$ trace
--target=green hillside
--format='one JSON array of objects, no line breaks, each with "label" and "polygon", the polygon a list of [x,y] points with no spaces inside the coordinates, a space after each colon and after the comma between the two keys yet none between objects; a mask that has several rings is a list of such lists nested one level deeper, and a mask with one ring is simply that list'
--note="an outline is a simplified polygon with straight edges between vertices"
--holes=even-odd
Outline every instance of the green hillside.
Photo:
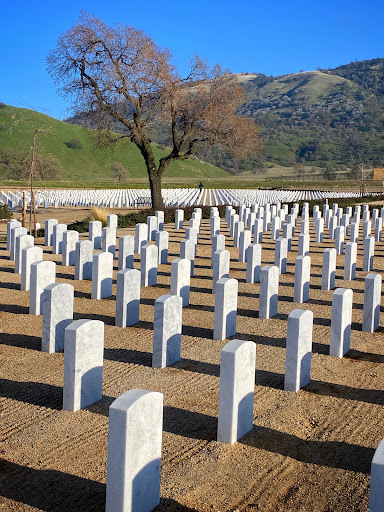
[{"label": "green hillside", "polygon": [[[112,167],[114,163],[121,163],[127,171],[128,179],[146,178],[147,174],[141,154],[134,144],[127,142],[118,143],[114,150],[106,150],[96,149],[94,143],[94,131],[54,119],[43,114],[31,110],[2,105],[0,109],[0,157],[5,148],[9,148],[14,152],[30,152],[33,141],[34,130],[39,130],[36,140],[36,152],[43,156],[52,156],[58,159],[61,164],[61,176],[63,180],[75,180],[81,182],[103,182],[112,181],[113,177]],[[214,178],[227,177],[229,173],[197,158],[172,163],[166,173],[166,177],[185,177],[198,180],[205,178]],[[2,157],[0,164],[0,179],[12,179],[12,173]],[[81,149],[73,149],[66,145],[73,139],[79,139]],[[167,153],[154,144],[154,150],[157,160]]]},{"label": "green hillside", "polygon": [[293,99],[300,100],[305,103],[315,103],[320,102],[327,96],[347,86],[351,91],[355,91],[359,88],[350,81],[344,78],[334,75],[330,75],[317,71],[310,71],[291,74],[278,78],[262,87],[254,87],[252,78],[243,82],[247,88],[247,93],[246,102],[261,98],[265,98],[272,102],[281,100],[282,96],[287,96]]},{"label": "green hillside", "polygon": [[374,59],[367,61],[355,62],[332,69],[303,72],[276,77],[259,74],[247,74],[237,75],[239,82],[246,88],[246,100],[240,110],[240,114],[254,119],[261,128],[261,136],[265,144],[259,166],[269,162],[281,165],[292,166],[298,161],[324,168],[329,165],[349,167],[356,161],[364,161],[366,165],[379,166],[383,165],[384,144],[384,59]]}]

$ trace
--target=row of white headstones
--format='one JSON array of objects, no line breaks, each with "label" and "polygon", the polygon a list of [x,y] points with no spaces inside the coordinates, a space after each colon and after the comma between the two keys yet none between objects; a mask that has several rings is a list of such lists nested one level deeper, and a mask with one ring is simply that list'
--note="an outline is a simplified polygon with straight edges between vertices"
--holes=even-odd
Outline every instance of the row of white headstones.
[{"label": "row of white headstones", "polygon": [[[42,351],[53,352],[64,349],[64,375],[63,406],[65,410],[75,411],[102,398],[102,382],[104,323],[97,320],[73,320],[74,289],[72,285],[55,283],[56,262],[43,260],[41,247],[34,247],[33,240],[14,220],[7,225],[7,247],[15,264],[15,272],[21,272],[21,288],[30,290],[30,314],[43,314]],[[110,407],[107,489],[107,510],[151,510],[159,501],[162,407],[162,394],[141,390],[130,390],[116,400]],[[279,274],[286,272],[286,263],[299,213],[299,205],[295,204],[288,215],[288,205],[240,206],[238,215],[230,205],[226,209],[226,220],[235,247],[239,247],[239,261],[247,262],[246,281],[252,283],[260,281],[260,318],[270,318],[277,314]],[[136,224],[135,237],[128,235],[119,237],[119,259],[116,298],[116,325],[125,327],[139,322],[140,286],[154,286],[157,281],[157,265],[168,262],[168,232],[163,230],[163,212],[156,212],[155,216],[148,217],[147,224]],[[193,264],[196,253],[201,222],[202,209],[196,208],[186,230],[186,238],[180,242],[180,257],[171,262],[171,292],[155,300],[152,366],[162,368],[180,360],[182,321],[182,308],[189,304],[190,278],[194,272]],[[97,220],[90,223],[89,240],[78,241],[78,232],[69,231],[54,219],[47,220],[45,226],[45,245],[51,245],[53,254],[62,254],[62,265],[75,265],[75,279],[92,279],[92,299],[111,297],[113,264],[116,249],[117,215],[109,215],[106,229]],[[221,352],[218,441],[232,444],[252,428],[255,360],[255,343],[232,339]],[[220,232],[219,210],[212,207],[210,222],[212,248],[213,290],[215,294],[214,339],[223,340],[236,334],[238,280],[229,278],[229,251],[225,250],[225,237]],[[337,205],[330,209],[324,204],[323,217],[316,206],[313,213],[316,240],[322,241],[325,223],[331,239],[335,238],[335,249],[324,249],[322,289],[331,290],[335,284],[336,254],[344,252],[344,234],[349,231],[352,240],[345,245],[345,279],[354,279],[359,229],[361,210],[356,206],[351,225],[352,212],[347,209],[345,215]],[[284,390],[297,391],[310,381],[313,315],[312,311],[296,309],[288,317]],[[330,355],[341,357],[349,350],[352,312],[352,289],[340,289],[334,291],[332,306]],[[310,277],[309,234],[309,207],[303,204],[298,249],[295,268],[294,302],[303,303],[308,300]],[[381,274],[370,273],[366,276],[364,296],[363,331],[372,332],[379,327]],[[380,243],[384,210],[373,212],[372,217],[375,227],[375,237],[370,237],[370,213],[368,207],[363,206],[364,270],[372,270],[375,239]],[[270,231],[275,243],[275,265],[261,266],[261,245],[264,231]],[[371,511],[380,488],[375,489],[375,470],[380,478],[384,462],[384,448],[380,445],[373,461],[372,470]],[[121,458],[121,438],[125,438],[124,454],[141,447],[135,465]],[[183,229],[184,210],[176,210],[175,230]],[[133,268],[134,253],[141,254],[140,271]],[[123,489],[128,485],[130,492],[124,495]],[[102,248],[102,252],[94,253],[94,248]],[[281,226],[285,236],[279,237]],[[128,428],[131,436],[124,436]],[[125,508],[128,501],[133,508]]]},{"label": "row of white headstones", "polygon": [[[323,200],[328,198],[358,197],[362,194],[352,192],[285,190],[231,189],[205,189],[201,191],[197,188],[188,188],[170,189],[162,188],[162,195],[165,206],[181,207],[190,206],[216,206],[230,204],[238,206],[245,204],[249,206],[253,204],[262,204],[282,202],[291,202],[305,200]],[[74,190],[36,190],[34,195],[35,203],[35,208],[44,207],[42,208],[65,206],[79,207],[100,206],[122,208],[133,206],[144,199],[145,204],[151,204],[151,195],[149,189],[112,189],[92,190],[76,189]],[[31,195],[29,191],[0,191],[0,204],[7,204],[11,209],[22,208],[24,199],[27,205],[31,205]]]}]

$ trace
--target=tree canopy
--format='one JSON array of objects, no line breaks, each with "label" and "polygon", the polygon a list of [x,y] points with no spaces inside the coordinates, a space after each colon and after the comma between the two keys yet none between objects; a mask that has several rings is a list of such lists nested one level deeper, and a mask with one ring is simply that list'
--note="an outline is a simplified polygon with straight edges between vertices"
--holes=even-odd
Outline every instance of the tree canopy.
[{"label": "tree canopy", "polygon": [[[88,13],[83,11],[77,24],[59,37],[56,47],[48,56],[48,70],[62,94],[70,99],[75,112],[90,112],[95,119],[98,129],[100,144],[110,144],[127,137],[138,147],[145,161],[151,190],[153,207],[158,209],[164,207],[161,195],[161,179],[168,166],[174,161],[191,157],[199,144],[221,145],[245,157],[259,148],[258,133],[253,121],[236,115],[244,99],[245,92],[229,72],[221,69],[218,65],[211,67],[197,55],[192,61],[188,77],[181,77],[171,62],[171,56],[168,50],[159,48],[147,34],[131,26],[120,24],[111,27]],[[151,124],[154,120],[163,122],[169,131],[171,146],[168,154],[156,162],[151,145]],[[124,132],[117,135],[111,130],[117,121],[124,127]]]}]

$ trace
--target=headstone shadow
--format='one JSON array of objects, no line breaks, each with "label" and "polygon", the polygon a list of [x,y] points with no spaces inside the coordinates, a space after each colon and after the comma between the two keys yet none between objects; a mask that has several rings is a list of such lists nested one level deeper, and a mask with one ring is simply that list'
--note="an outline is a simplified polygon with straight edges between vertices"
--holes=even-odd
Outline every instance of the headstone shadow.
[{"label": "headstone shadow", "polygon": [[135,350],[119,348],[104,348],[104,359],[126,363],[133,364],[150,367],[152,366],[152,353]]},{"label": "headstone shadow", "polygon": [[20,285],[19,283],[7,282],[0,282],[0,288],[8,289],[19,290],[20,290]]},{"label": "headstone shadow", "polygon": [[0,267],[0,271],[3,272],[14,273],[14,268],[10,267]]},{"label": "headstone shadow", "polygon": [[62,387],[55,386],[43,383],[30,381],[22,382],[5,379],[0,379],[1,395],[8,398],[33,405],[44,407],[56,410],[61,410],[62,408],[63,392]]},{"label": "headstone shadow", "polygon": [[182,328],[182,335],[184,335],[199,338],[212,339],[213,335],[213,330],[211,329],[194,326],[183,325]]},{"label": "headstone shadow", "polygon": [[347,400],[351,400],[380,405],[384,405],[384,391],[375,389],[365,389],[352,387],[329,382],[310,380],[312,381],[302,389],[306,392],[324,396],[331,396]]},{"label": "headstone shadow", "polygon": [[[29,307],[12,304],[0,304],[0,311],[9,313],[18,314],[29,314]],[[3,336],[3,334],[0,335]]]},{"label": "headstone shadow", "polygon": [[200,413],[191,411],[169,406],[164,406],[163,429],[167,432],[194,439],[200,439],[210,441],[216,440],[217,430],[217,418],[215,417]]},{"label": "headstone shadow", "polygon": [[74,312],[73,319],[76,320],[86,319],[91,320],[100,320],[104,322],[105,324],[110,325],[115,325],[115,318],[111,316],[97,314],[95,313],[85,313],[81,312],[81,313]]},{"label": "headstone shadow", "polygon": [[254,425],[253,429],[240,440],[241,443],[263,450],[289,457],[300,462],[310,464],[315,464],[321,466],[337,468],[349,471],[353,471],[369,475],[372,458],[374,454],[374,448],[369,448],[344,442],[332,441],[323,441],[305,440],[297,436],[265,427]]},{"label": "headstone shadow", "polygon": [[7,461],[2,461],[1,467],[4,483],[0,492],[2,496],[37,509],[53,512],[68,512],[89,510],[89,504],[92,503],[92,511],[97,512],[103,512],[105,508],[105,484],[59,471],[53,470],[39,470],[23,466]]},{"label": "headstone shadow", "polygon": [[[16,334],[0,333],[0,344],[6,345],[10,345],[15,347],[28,349],[33,350],[41,351],[41,344],[42,342],[41,337],[32,336],[21,334]],[[1,305],[0,308],[1,311]]]}]

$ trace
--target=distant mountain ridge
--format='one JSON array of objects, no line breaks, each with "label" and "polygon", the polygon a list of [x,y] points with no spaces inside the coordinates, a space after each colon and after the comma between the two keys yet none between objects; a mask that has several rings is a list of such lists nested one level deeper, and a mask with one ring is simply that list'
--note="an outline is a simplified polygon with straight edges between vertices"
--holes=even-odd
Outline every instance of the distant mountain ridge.
[{"label": "distant mountain ridge", "polygon": [[[243,116],[252,117],[261,129],[261,137],[265,145],[262,154],[249,159],[236,159],[228,152],[215,148],[199,148],[198,157],[235,174],[244,170],[261,170],[269,163],[291,166],[298,162],[323,167],[330,165],[349,167],[353,162],[364,161],[367,165],[384,166],[384,57],[369,60],[352,62],[332,69],[320,69],[277,76],[268,76],[261,73],[256,74],[244,73],[235,75],[246,90],[246,99],[239,112]],[[68,122],[92,127],[92,121],[86,113],[67,120]],[[155,132],[154,141],[165,145],[169,143],[160,125],[154,124]]]},{"label": "distant mountain ridge", "polygon": [[[263,137],[266,144],[265,156],[273,159],[280,164],[291,164],[300,159],[319,164],[330,162],[349,165],[351,161],[359,159],[377,165],[383,162],[384,138],[384,57],[365,61],[357,61],[331,69],[321,69],[275,77],[268,77],[264,75],[240,75],[239,79],[246,89],[246,100],[239,112],[243,115],[253,117],[263,130]],[[273,155],[274,146],[278,151]]]}]

